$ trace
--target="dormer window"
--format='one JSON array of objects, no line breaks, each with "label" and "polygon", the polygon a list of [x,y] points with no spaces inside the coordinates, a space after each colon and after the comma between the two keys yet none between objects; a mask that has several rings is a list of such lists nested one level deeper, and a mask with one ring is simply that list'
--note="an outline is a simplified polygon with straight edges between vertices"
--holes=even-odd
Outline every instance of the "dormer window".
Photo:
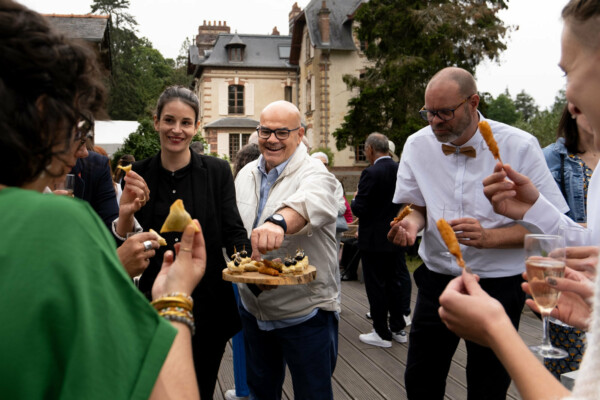
[{"label": "dormer window", "polygon": [[228,58],[230,62],[242,62],[243,60],[244,52],[244,48],[240,46],[241,47],[233,47],[233,46],[228,48]]},{"label": "dormer window", "polygon": [[246,45],[236,33],[229,42],[229,43],[225,45],[228,54],[228,58],[229,62],[244,62],[244,52]]}]

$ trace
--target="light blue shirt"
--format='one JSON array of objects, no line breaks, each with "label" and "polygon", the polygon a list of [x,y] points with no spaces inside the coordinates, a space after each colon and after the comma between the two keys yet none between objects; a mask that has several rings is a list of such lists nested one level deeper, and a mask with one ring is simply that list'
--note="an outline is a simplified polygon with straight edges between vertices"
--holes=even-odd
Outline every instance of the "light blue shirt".
[{"label": "light blue shirt", "polygon": [[288,163],[289,159],[272,169],[267,173],[265,165],[264,157],[260,154],[257,167],[261,174],[261,181],[260,194],[259,205],[257,213],[255,220],[253,224],[253,230],[257,226],[259,218],[261,215],[267,200],[271,188],[278,178],[285,167]]}]

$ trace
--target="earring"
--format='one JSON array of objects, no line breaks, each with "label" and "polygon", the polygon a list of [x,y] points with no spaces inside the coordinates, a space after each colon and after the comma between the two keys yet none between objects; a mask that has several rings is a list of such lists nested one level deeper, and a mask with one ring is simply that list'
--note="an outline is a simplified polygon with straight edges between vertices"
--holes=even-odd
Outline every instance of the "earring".
[{"label": "earring", "polygon": [[571,117],[571,118],[575,120],[577,118],[576,115],[572,114]]}]

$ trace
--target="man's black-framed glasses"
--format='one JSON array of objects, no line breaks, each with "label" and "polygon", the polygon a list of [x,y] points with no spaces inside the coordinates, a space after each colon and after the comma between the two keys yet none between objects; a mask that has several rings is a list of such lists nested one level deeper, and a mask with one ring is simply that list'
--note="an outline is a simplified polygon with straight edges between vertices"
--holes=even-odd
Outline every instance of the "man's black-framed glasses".
[{"label": "man's black-framed glasses", "polygon": [[89,118],[82,114],[80,114],[80,118],[77,123],[75,127],[76,133],[75,131],[75,136],[74,141],[79,141],[78,148],[79,149],[84,146],[87,140],[94,138],[94,120],[91,118]]},{"label": "man's black-framed glasses", "polygon": [[259,137],[263,139],[270,139],[271,134],[275,134],[275,137],[280,140],[284,140],[288,138],[291,132],[298,130],[300,126],[296,128],[292,129],[281,128],[275,129],[270,129],[266,127],[260,125],[256,129]]},{"label": "man's black-framed glasses", "polygon": [[455,111],[461,106],[467,102],[473,95],[470,95],[453,108],[444,109],[438,110],[428,110],[423,107],[419,112],[419,113],[423,119],[429,122],[433,121],[436,116],[443,121],[448,121],[452,120],[455,116]]}]

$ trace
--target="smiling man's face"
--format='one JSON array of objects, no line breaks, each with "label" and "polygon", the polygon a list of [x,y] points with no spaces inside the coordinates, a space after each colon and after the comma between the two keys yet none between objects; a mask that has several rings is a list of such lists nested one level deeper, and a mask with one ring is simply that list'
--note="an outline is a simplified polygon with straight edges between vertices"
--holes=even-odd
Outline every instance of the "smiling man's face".
[{"label": "smiling man's face", "polygon": [[278,139],[273,132],[267,139],[259,137],[259,149],[265,160],[265,166],[267,171],[279,165],[289,159],[295,151],[301,141],[304,131],[300,123],[300,115],[297,109],[293,104],[284,101],[280,101],[269,104],[261,113],[260,122],[261,126],[272,130],[281,129],[285,129],[292,130],[286,139]]}]

